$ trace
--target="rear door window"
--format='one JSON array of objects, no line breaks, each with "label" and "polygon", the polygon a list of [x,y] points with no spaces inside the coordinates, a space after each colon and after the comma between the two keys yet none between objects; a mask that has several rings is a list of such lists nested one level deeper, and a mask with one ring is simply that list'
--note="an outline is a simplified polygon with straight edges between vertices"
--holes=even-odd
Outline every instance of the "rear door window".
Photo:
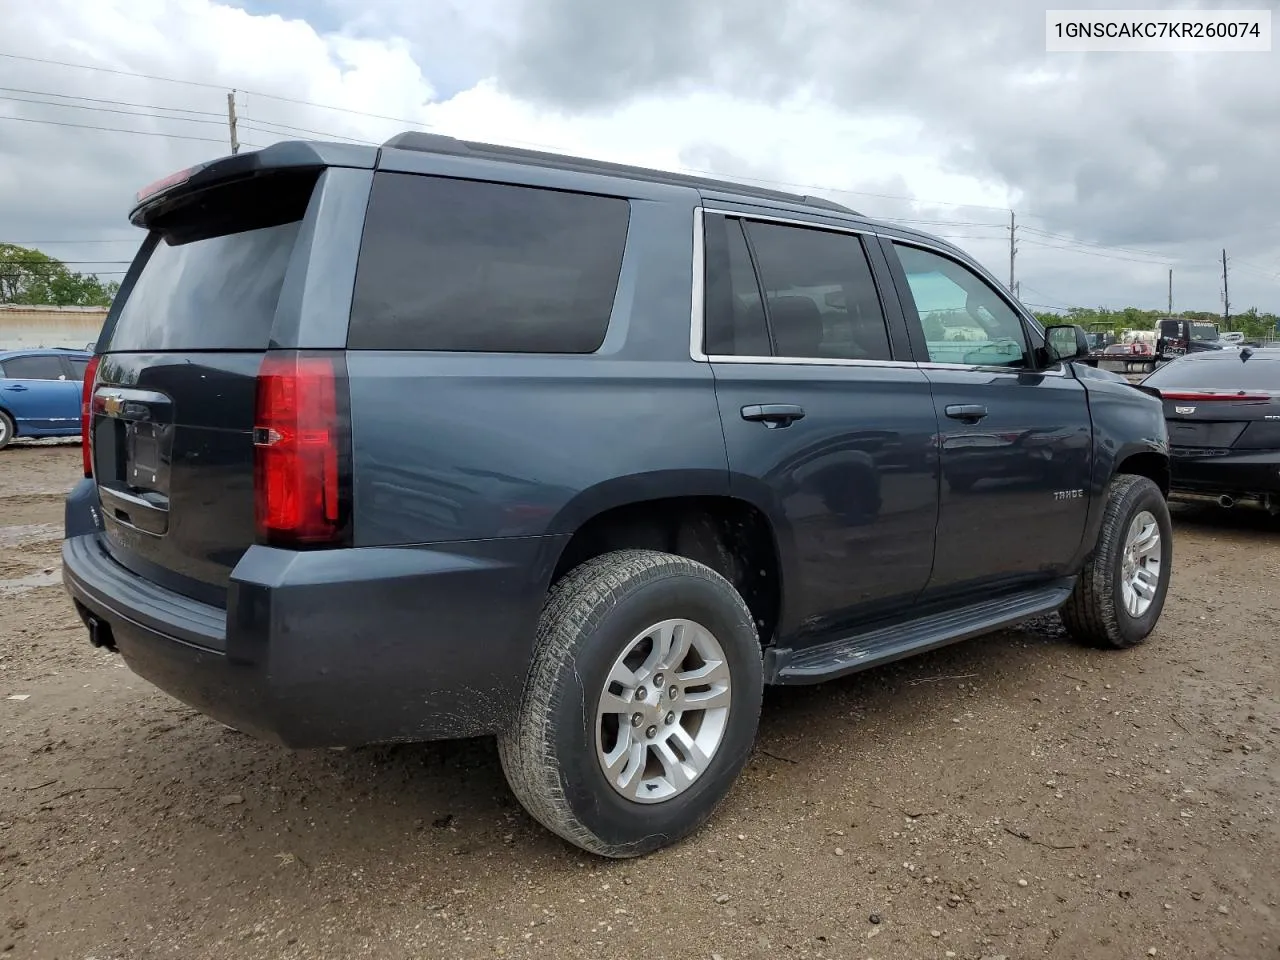
[{"label": "rear door window", "polygon": [[36,355],[9,358],[3,362],[3,375],[9,379],[50,380],[59,380],[66,376],[58,356]]},{"label": "rear door window", "polygon": [[709,213],[704,219],[705,257],[704,351],[711,356],[770,356],[772,352],[762,298],[740,220]]},{"label": "rear door window", "polygon": [[892,359],[885,318],[862,240],[857,235],[770,223],[746,221],[746,231],[754,252],[776,352],[779,357],[878,360]]},{"label": "rear door window", "polygon": [[67,359],[72,370],[73,378],[77,381],[83,381],[87,370],[87,365],[88,361],[80,359]]},{"label": "rear door window", "polygon": [[353,349],[582,354],[596,351],[604,340],[617,287],[631,207],[626,199],[512,185],[382,172],[375,177],[358,264],[348,344]]}]

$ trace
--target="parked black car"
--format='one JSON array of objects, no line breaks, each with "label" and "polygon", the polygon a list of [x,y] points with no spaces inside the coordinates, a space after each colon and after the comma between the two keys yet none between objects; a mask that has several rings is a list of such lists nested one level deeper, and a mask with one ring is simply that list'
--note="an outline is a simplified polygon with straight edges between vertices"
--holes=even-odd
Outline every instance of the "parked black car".
[{"label": "parked black car", "polygon": [[1247,348],[1189,355],[1155,371],[1143,381],[1143,387],[1158,393],[1162,397],[1171,447],[1172,497],[1181,501],[1214,502],[1224,507],[1247,504],[1280,514],[1280,349]]},{"label": "parked black car", "polygon": [[1101,647],[1126,647],[1146,639],[1161,613],[1171,569],[1166,431],[1156,399],[1072,363],[1088,349],[1079,327],[1042,328],[982,268],[945,240],[870,220],[829,201],[680,175],[407,133],[378,148],[296,142],[213,161],[144,190],[131,220],[149,233],[110,311],[85,389],[86,475],[67,500],[64,579],[94,643],[118,649],[134,671],[229,726],[299,747],[494,735],[514,794],[547,827],[583,848],[616,858],[650,852],[695,830],[728,791],[753,749],[763,685],[815,683],[1060,609],[1072,635]]}]

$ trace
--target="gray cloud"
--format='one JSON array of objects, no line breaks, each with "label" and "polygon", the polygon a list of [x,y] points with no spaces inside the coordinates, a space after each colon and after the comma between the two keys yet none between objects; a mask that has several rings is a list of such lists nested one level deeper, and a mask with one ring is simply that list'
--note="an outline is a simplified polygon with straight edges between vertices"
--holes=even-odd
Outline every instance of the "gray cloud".
[{"label": "gray cloud", "polygon": [[[1094,243],[1151,248],[1174,261],[1203,307],[1213,310],[1217,283],[1211,257],[1225,244],[1255,266],[1239,283],[1240,291],[1277,308],[1280,267],[1280,194],[1275,187],[1274,158],[1280,143],[1280,54],[1045,54],[1043,8],[1017,0],[927,0],[890,4],[869,0],[817,0],[796,4],[711,0],[691,5],[676,0],[604,7],[593,0],[531,0],[523,9],[519,42],[506,49],[499,75],[508,88],[568,109],[602,111],[645,94],[710,87],[775,102],[798,92],[815,93],[857,118],[904,114],[918,119],[949,170],[1008,185],[1041,228]],[[1050,265],[1030,236],[1025,261],[1045,265],[1046,284],[1079,291],[1069,275],[1087,273],[1104,282],[1108,299],[1123,298],[1122,283],[1145,297],[1164,284],[1125,278],[1164,271],[1064,252]],[[718,169],[732,175],[732,164],[722,158]],[[1097,0],[1072,6],[1113,7]]]},{"label": "gray cloud", "polygon": [[[835,105],[852,125],[884,118],[916,122],[902,149],[936,156],[946,170],[1008,188],[1025,228],[1018,260],[1026,300],[1034,302],[1162,306],[1168,261],[1175,266],[1176,306],[1218,308],[1218,256],[1225,245],[1233,258],[1233,304],[1280,310],[1280,200],[1272,167],[1280,140],[1280,55],[1046,55],[1042,11],[1024,0],[879,2],[875,0],[815,0],[789,5],[763,0],[650,0],[646,3],[601,4],[592,0],[452,0],[419,8],[393,0],[325,0],[322,29],[347,37],[403,37],[431,82],[448,94],[492,75],[509,94],[571,115],[604,115],[638,98],[712,90],[770,105],[807,95]],[[62,110],[0,100],[0,240],[111,240],[45,248],[69,260],[128,259],[139,240],[124,218],[137,186],[223,150],[223,92],[0,59],[0,85],[209,111],[205,124]],[[173,4],[126,35],[94,36],[85,0],[49,0],[38,12],[8,21],[7,50],[307,98],[314,96],[306,64],[328,64],[321,52],[284,50],[276,61],[198,35],[202,24],[182,20],[191,5]],[[911,195],[907,177],[867,177],[853,155],[835,185],[863,193],[829,195],[869,214],[946,222],[921,224],[969,248],[1002,277],[1007,274],[1006,212],[895,199]],[[797,177],[745,127],[733,143],[708,140],[685,145],[680,163],[724,176],[786,181]],[[246,112],[255,119],[350,136],[383,139],[403,126],[250,97]],[[425,101],[425,86],[383,85],[364,110],[407,117]],[[209,138],[212,142],[107,134],[3,119],[6,114]],[[244,0],[253,11],[299,11],[296,0]],[[241,137],[251,143],[270,139],[247,129]],[[815,149],[822,149],[824,130],[814,130]]]}]

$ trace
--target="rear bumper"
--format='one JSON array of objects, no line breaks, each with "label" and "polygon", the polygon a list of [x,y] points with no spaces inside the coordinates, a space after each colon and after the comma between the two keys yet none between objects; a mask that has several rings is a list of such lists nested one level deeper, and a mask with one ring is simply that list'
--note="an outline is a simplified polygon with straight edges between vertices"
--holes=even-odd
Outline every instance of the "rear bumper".
[{"label": "rear bumper", "polygon": [[99,641],[116,647],[134,672],[197,710],[242,731],[294,747],[356,746],[374,743],[455,738],[497,733],[511,722],[528,671],[538,611],[560,544],[559,538],[530,538],[433,545],[429,548],[369,548],[303,553],[252,546],[234,570],[226,610],[191,601],[132,574],[109,556],[97,532],[69,536],[63,543],[63,580],[81,615]]},{"label": "rear bumper", "polygon": [[1171,484],[1173,497],[1180,493],[1197,494],[1225,494],[1239,497],[1280,495],[1280,451],[1249,451],[1231,452],[1221,456],[1195,456],[1181,455],[1175,447],[1171,452]]}]

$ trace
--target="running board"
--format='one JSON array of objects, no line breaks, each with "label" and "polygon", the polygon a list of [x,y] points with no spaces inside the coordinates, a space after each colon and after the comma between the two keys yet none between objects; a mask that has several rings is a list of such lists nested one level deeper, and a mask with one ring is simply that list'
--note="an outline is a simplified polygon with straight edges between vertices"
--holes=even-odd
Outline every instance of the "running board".
[{"label": "running board", "polygon": [[1021,621],[1055,611],[1069,598],[1077,578],[1068,578],[1029,590],[1025,590],[906,622],[883,627],[824,644],[799,650],[775,649],[766,652],[766,681],[773,684],[809,684],[822,682],[1013,625]]}]

